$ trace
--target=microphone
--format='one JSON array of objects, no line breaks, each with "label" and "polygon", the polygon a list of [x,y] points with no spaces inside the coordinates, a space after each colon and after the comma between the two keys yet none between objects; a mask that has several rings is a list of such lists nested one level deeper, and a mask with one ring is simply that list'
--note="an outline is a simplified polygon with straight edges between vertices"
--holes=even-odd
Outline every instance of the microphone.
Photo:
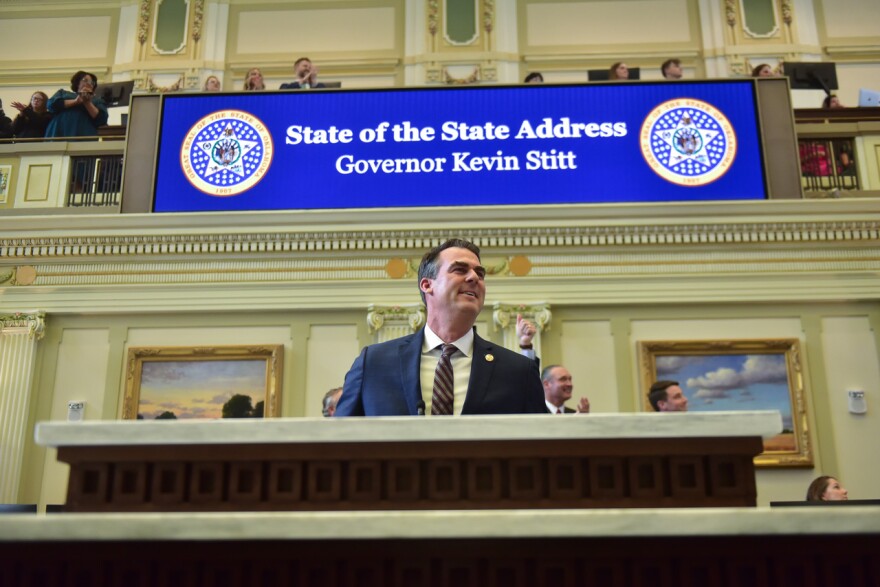
[{"label": "microphone", "polygon": [[426,408],[425,403],[423,400],[419,400],[417,404],[417,415],[420,416],[425,416],[425,410]]}]

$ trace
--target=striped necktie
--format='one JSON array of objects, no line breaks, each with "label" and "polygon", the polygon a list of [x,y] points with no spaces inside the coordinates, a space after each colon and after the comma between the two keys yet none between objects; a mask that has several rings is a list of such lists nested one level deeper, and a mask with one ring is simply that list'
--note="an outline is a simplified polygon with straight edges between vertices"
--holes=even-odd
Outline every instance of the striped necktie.
[{"label": "striped necktie", "polygon": [[457,349],[453,344],[443,344],[441,355],[436,368],[432,396],[431,415],[453,415],[454,380],[453,375],[453,371],[450,357]]}]

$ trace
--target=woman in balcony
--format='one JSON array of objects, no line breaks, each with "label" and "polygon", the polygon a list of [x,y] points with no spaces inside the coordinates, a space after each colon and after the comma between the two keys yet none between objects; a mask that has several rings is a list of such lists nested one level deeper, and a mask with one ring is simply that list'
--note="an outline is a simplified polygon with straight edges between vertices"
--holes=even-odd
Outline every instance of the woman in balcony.
[{"label": "woman in balcony", "polygon": [[107,106],[101,98],[94,94],[97,87],[97,79],[95,75],[84,71],[77,71],[71,79],[71,92],[61,88],[48,100],[48,110],[54,115],[47,128],[46,137],[96,137],[98,127],[106,125],[108,118]]},{"label": "woman in balcony", "polygon": [[629,79],[629,70],[627,65],[623,62],[615,62],[609,69],[609,80],[625,80]]},{"label": "woman in balcony", "polygon": [[45,136],[47,127],[52,118],[52,114],[47,109],[48,96],[43,91],[38,91],[33,93],[28,105],[15,101],[12,102],[12,106],[20,112],[13,123],[13,130],[16,138],[42,138]]},{"label": "woman in balcony", "polygon": [[213,75],[211,75],[206,78],[203,88],[204,91],[211,92],[217,92],[221,91],[221,83],[218,77]]},{"label": "woman in balcony", "polygon": [[247,72],[244,84],[244,91],[262,91],[266,89],[261,71],[259,68],[253,68]]}]

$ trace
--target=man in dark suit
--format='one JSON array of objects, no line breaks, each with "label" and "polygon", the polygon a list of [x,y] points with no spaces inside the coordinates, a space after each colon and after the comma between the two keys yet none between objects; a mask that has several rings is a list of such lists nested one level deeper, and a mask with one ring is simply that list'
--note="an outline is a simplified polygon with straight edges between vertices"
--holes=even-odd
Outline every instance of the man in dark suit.
[{"label": "man in dark suit", "polygon": [[[452,239],[425,253],[418,270],[418,285],[427,310],[426,328],[414,334],[364,348],[346,376],[342,396],[337,405],[335,417],[360,416],[546,413],[538,370],[534,361],[480,338],[473,327],[485,301],[485,270],[480,263],[479,248],[466,240]],[[451,363],[451,373],[440,370],[441,361]],[[448,359],[441,359],[441,347],[447,347]],[[448,391],[451,398],[441,397]]]},{"label": "man in dark suit", "polygon": [[298,89],[325,88],[324,84],[317,81],[317,75],[318,69],[311,61],[308,57],[301,57],[294,63],[294,70],[296,77],[295,81],[281,85],[279,89]]},{"label": "man in dark suit", "polygon": [[572,396],[573,390],[573,379],[571,373],[564,367],[560,365],[550,365],[544,369],[541,375],[545,399],[545,407],[547,412],[555,414],[590,413],[590,404],[588,398],[582,397],[579,401],[577,409],[571,409],[564,405]]}]

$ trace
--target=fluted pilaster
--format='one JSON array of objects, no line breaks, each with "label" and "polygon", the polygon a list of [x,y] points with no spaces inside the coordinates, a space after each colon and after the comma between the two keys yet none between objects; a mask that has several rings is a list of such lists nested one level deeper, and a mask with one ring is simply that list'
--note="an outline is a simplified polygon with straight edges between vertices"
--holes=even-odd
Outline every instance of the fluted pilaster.
[{"label": "fluted pilaster", "polygon": [[22,457],[27,430],[28,415],[37,343],[43,336],[46,316],[41,312],[0,315],[0,503],[17,503],[21,474]]}]

